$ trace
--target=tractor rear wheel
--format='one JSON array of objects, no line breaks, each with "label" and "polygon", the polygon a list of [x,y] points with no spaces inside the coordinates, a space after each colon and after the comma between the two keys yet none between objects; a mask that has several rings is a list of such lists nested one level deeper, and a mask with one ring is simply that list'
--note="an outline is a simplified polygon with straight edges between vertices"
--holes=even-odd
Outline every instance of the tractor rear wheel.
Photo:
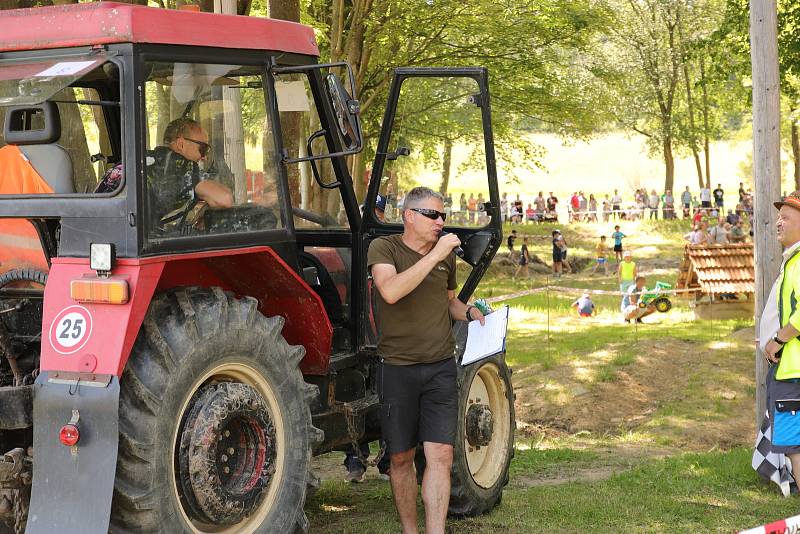
[{"label": "tractor rear wheel", "polygon": [[672,305],[669,299],[665,297],[659,298],[653,303],[657,311],[661,313],[666,313],[671,309]]},{"label": "tractor rear wheel", "polygon": [[456,516],[474,516],[488,512],[500,502],[504,486],[508,483],[508,469],[514,453],[514,434],[515,426],[514,397],[510,371],[505,362],[504,353],[464,367],[459,366],[459,416],[451,477],[451,495],[448,514]]},{"label": "tractor rear wheel", "polygon": [[309,404],[318,393],[316,386],[305,383],[297,365],[305,352],[302,347],[288,345],[281,335],[283,318],[260,315],[255,298],[237,299],[219,289],[181,288],[157,296],[152,302],[120,382],[119,452],[112,508],[111,532],[265,533],[270,532],[295,533],[309,530],[304,508],[307,486],[315,481],[309,470],[313,443],[322,440],[322,432],[312,426]]}]

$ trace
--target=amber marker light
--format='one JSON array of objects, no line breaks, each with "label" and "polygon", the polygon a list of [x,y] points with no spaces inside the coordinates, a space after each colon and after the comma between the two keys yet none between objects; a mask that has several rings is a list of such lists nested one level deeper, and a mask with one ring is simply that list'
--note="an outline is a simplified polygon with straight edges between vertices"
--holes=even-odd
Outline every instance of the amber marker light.
[{"label": "amber marker light", "polygon": [[126,278],[113,277],[103,278],[91,276],[70,281],[70,296],[75,301],[83,303],[116,304],[124,304],[128,302],[129,298],[129,286]]}]

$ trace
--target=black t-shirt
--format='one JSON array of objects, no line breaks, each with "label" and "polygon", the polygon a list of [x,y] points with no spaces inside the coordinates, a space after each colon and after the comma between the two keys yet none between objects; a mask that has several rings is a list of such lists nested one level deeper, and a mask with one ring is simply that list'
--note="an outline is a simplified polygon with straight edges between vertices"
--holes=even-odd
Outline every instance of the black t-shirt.
[{"label": "black t-shirt", "polygon": [[552,211],[556,209],[556,204],[557,206],[558,201],[557,197],[554,196],[548,197],[547,202],[547,210]]},{"label": "black t-shirt", "polygon": [[171,150],[167,147],[159,146],[148,154],[147,176],[151,203],[150,207],[151,215],[157,220],[174,211],[184,206],[194,198],[194,188],[200,180],[198,165]]},{"label": "black t-shirt", "polygon": [[528,248],[526,244],[521,245],[520,257],[520,261],[519,259],[521,265],[524,265],[528,263]]},{"label": "black t-shirt", "polygon": [[507,244],[508,248],[513,250],[514,244],[514,240],[516,239],[516,235],[512,234],[510,234],[507,239]]},{"label": "black t-shirt", "polygon": [[724,192],[722,189],[718,188],[713,191],[713,193],[714,199],[718,201],[722,200],[724,196]]},{"label": "black t-shirt", "polygon": [[559,243],[560,239],[557,237],[552,239],[552,252],[554,256],[562,254],[561,253],[561,249]]}]

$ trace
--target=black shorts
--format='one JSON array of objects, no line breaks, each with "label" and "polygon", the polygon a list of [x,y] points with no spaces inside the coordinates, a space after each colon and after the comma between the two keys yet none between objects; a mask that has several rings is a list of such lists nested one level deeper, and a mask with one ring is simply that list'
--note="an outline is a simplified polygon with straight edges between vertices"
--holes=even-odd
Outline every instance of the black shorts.
[{"label": "black shorts", "polygon": [[617,252],[622,252],[622,244],[617,245],[616,243],[613,248],[614,251]]},{"label": "black shorts", "polygon": [[[785,399],[796,399],[800,398],[800,383],[793,380],[778,380],[774,377],[778,367],[776,363],[768,368],[766,379],[767,407],[769,411],[771,420],[774,425],[775,417],[775,401]],[[791,454],[795,454],[800,453],[800,444],[779,446],[772,443],[771,451],[776,453]]]},{"label": "black shorts", "polygon": [[558,253],[554,252],[552,256],[553,262],[555,263],[559,263],[562,261],[562,257],[560,251]]},{"label": "black shorts", "polygon": [[454,445],[458,414],[457,370],[455,358],[448,358],[439,362],[401,366],[388,364],[383,361],[379,367],[379,385],[382,408],[382,434],[390,454],[395,454],[415,448],[421,441]]},{"label": "black shorts", "polygon": [[711,206],[711,202],[709,201],[702,201],[701,203],[701,207],[704,208],[710,208]]}]

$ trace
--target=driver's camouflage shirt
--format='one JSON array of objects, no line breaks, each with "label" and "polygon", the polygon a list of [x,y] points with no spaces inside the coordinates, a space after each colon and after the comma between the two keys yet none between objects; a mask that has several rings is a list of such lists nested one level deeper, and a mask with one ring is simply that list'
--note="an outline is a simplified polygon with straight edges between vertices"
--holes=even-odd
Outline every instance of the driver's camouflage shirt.
[{"label": "driver's camouflage shirt", "polygon": [[194,189],[199,180],[199,167],[196,163],[187,159],[164,146],[160,146],[147,154],[147,176],[150,204],[150,213],[156,221],[168,214],[187,205],[187,203],[194,199]]}]

